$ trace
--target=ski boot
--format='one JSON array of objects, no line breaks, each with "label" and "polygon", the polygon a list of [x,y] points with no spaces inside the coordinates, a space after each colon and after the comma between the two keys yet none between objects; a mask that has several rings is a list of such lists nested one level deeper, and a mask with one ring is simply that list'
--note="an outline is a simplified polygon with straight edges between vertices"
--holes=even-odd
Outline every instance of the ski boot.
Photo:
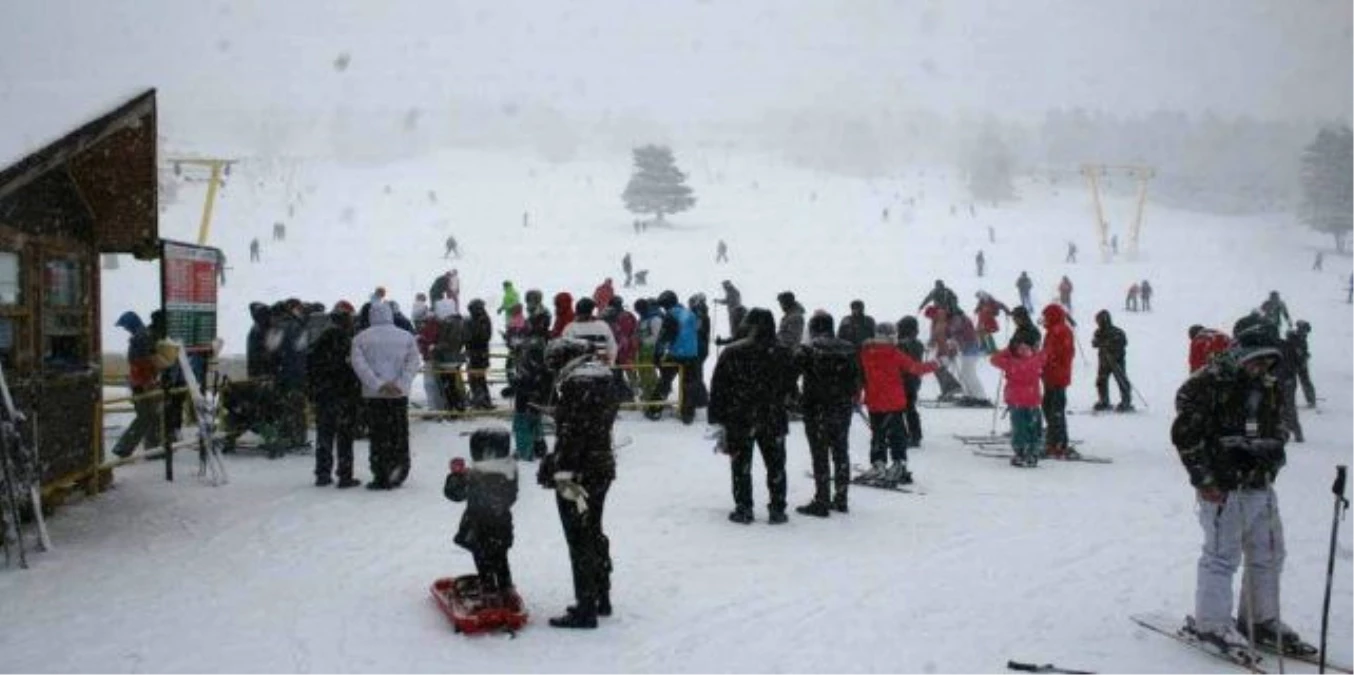
[{"label": "ski boot", "polygon": [[742,524],[749,524],[754,522],[755,518],[751,510],[746,508],[739,507],[737,508],[729,514],[728,519],[732,522]]},{"label": "ski boot", "polygon": [[1134,412],[1135,409],[1131,402],[1127,401],[1123,401],[1115,407],[1115,411],[1120,413],[1129,412]]},{"label": "ski boot", "polygon": [[[1254,627],[1254,641],[1256,645],[1268,650],[1278,652],[1281,641],[1284,655],[1289,656],[1307,657],[1317,653],[1318,649],[1314,646],[1302,640],[1300,636],[1288,626],[1277,620],[1256,623]],[[1249,636],[1247,622],[1242,618],[1238,618],[1236,622],[1237,632],[1244,637]]]},{"label": "ski boot", "polygon": [[816,499],[808,503],[795,508],[796,512],[803,515],[812,516],[820,518],[825,518],[830,517],[831,509],[828,503]]}]

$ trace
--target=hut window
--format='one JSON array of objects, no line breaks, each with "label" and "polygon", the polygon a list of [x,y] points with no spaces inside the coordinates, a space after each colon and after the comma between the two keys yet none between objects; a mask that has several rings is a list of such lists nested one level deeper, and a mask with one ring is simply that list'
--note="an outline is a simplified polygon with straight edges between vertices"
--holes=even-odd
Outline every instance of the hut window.
[{"label": "hut window", "polygon": [[22,287],[20,281],[20,258],[18,254],[13,252],[0,252],[0,305],[19,305],[22,301]]},{"label": "hut window", "polygon": [[46,369],[59,371],[83,369],[87,367],[86,354],[88,347],[85,326],[86,319],[84,283],[81,265],[77,259],[54,258],[46,260],[43,270],[44,298],[45,309],[42,313],[42,353],[43,365]]},{"label": "hut window", "polygon": [[48,261],[45,266],[44,273],[44,293],[46,305],[50,307],[75,307],[83,302],[84,298],[81,292],[81,278],[78,262],[74,260],[57,259]]}]

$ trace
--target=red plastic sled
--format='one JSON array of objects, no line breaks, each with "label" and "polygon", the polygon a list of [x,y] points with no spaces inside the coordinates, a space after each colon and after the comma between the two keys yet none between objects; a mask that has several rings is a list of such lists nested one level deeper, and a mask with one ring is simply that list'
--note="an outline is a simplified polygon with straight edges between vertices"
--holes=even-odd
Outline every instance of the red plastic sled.
[{"label": "red plastic sled", "polygon": [[487,607],[481,598],[479,577],[472,574],[452,578],[440,578],[433,583],[430,589],[431,594],[443,612],[452,623],[455,631],[459,633],[472,634],[494,631],[517,631],[529,621],[520,595],[514,590],[508,591],[502,602]]}]

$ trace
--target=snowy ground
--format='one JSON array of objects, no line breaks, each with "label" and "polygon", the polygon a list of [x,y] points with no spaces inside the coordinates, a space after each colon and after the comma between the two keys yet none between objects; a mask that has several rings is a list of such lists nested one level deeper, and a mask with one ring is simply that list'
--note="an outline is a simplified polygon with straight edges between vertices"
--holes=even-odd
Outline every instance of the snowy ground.
[{"label": "snowy ground", "polygon": [[[840,313],[858,296],[880,320],[911,314],[935,278],[945,278],[967,306],[980,288],[1012,304],[1016,274],[1028,269],[1042,304],[1063,273],[1072,277],[1083,348],[1095,308],[1120,309],[1129,283],[1149,277],[1158,293],[1153,314],[1114,314],[1129,336],[1129,373],[1148,405],[1134,416],[1072,416],[1071,435],[1114,465],[1046,463],[1031,472],[970,453],[951,434],[989,432],[994,416],[986,410],[924,410],[925,445],[911,460],[925,497],[856,489],[850,515],[767,527],[760,461],[754,468],[758,523],[731,525],[728,465],[702,438],[703,428],[624,416],[617,434],[631,434],[606,511],[613,552],[615,616],[594,633],[559,632],[543,622],[571,601],[568,562],[551,494],[524,479],[511,562],[534,621],[517,639],[455,637],[426,594],[433,578],[473,570],[469,556],[450,543],[461,510],[439,494],[448,457],[467,454],[463,422],[413,424],[413,477],[393,494],[313,488],[310,458],[232,457],[230,485],[213,489],[186,477],[165,484],[158,464],[120,468],[112,492],[65,507],[50,522],[57,551],[35,556],[31,571],[0,571],[0,671],[562,671],[843,671],[1000,672],[1008,658],[1114,672],[1227,672],[1226,666],[1136,628],[1126,617],[1136,611],[1190,612],[1199,541],[1191,490],[1167,437],[1173,392],[1186,374],[1186,329],[1192,322],[1225,328],[1276,288],[1314,328],[1312,373],[1322,401],[1320,415],[1302,411],[1308,443],[1294,446],[1278,483],[1289,553],[1284,582],[1284,619],[1316,640],[1329,536],[1334,466],[1352,459],[1351,316],[1342,294],[1350,260],[1328,255],[1326,273],[1308,271],[1314,248],[1326,242],[1282,219],[1226,218],[1148,208],[1139,262],[1097,260],[1088,199],[1082,186],[1023,184],[1020,204],[967,216],[961,183],[934,169],[870,183],[781,168],[755,159],[703,162],[678,152],[701,202],[667,228],[636,236],[619,204],[628,157],[550,167],[500,156],[460,153],[380,168],[255,162],[242,165],[219,203],[213,239],[232,261],[221,322],[229,353],[242,351],[248,301],[286,298],[359,301],[382,283],[406,308],[440,270],[444,235],[458,236],[464,294],[497,305],[499,283],[587,293],[631,251],[638,269],[650,269],[651,296],[665,288],[717,297],[721,278],[733,279],[750,306],[773,306],[776,292],[793,288],[808,307]],[[152,309],[154,267],[126,262],[104,277],[104,317]],[[1350,525],[1342,522],[1331,616],[1332,654],[1346,663],[1351,659]],[[789,437],[791,504],[811,497],[806,442],[798,424]],[[190,197],[164,214],[163,236],[193,240],[198,206]],[[1084,411],[1094,400],[1094,355],[1077,361],[1069,407]],[[1130,221],[1129,203],[1110,200],[1107,217],[1116,224]],[[852,430],[853,457],[863,462],[868,435],[858,424]],[[247,242],[256,235],[264,242],[263,263],[248,264]],[[287,242],[267,240],[274,220],[289,222]],[[718,238],[729,241],[731,264],[712,262]],[[1081,263],[1062,264],[1067,240],[1079,242]],[[971,259],[983,248],[989,277],[976,279]],[[122,346],[126,338],[109,325],[104,344]],[[715,332],[728,334],[720,311]]]}]

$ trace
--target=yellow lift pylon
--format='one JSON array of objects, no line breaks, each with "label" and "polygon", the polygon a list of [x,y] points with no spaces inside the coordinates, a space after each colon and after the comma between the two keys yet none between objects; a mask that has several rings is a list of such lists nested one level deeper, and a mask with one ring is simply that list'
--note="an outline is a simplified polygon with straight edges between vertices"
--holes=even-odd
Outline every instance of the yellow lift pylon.
[{"label": "yellow lift pylon", "polygon": [[223,183],[223,176],[229,176],[230,168],[237,160],[210,158],[174,158],[169,160],[172,165],[176,176],[182,176],[182,166],[197,166],[209,169],[208,187],[199,228],[197,245],[206,245],[209,234],[214,203],[218,189]]},{"label": "yellow lift pylon", "polygon": [[1138,251],[1138,242],[1146,200],[1148,183],[1155,174],[1155,168],[1143,165],[1123,165],[1083,164],[1080,171],[1087,181],[1092,197],[1099,234],[1102,260],[1109,261],[1111,252],[1109,244],[1108,225],[1105,219],[1100,192],[1100,178],[1107,176],[1111,172],[1119,174],[1126,174],[1138,182],[1138,195],[1134,217],[1130,224],[1129,239],[1127,253],[1130,259],[1136,258]]}]

